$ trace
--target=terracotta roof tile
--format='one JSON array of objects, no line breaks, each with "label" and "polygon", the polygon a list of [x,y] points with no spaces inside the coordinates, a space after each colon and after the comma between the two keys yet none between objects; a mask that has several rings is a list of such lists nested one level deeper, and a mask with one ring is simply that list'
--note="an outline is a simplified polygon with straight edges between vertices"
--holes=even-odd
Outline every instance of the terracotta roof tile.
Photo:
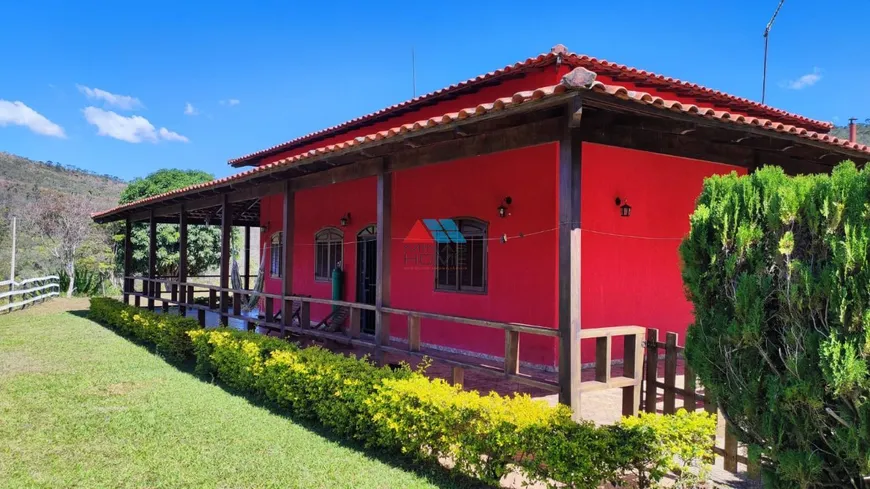
[{"label": "terracotta roof tile", "polygon": [[357,125],[362,125],[375,119],[403,109],[408,109],[424,102],[428,102],[454,92],[518,72],[549,65],[561,61],[574,68],[583,67],[595,72],[626,79],[635,83],[646,83],[655,85],[665,91],[681,90],[686,91],[688,96],[703,96],[711,98],[721,104],[781,119],[822,131],[828,130],[833,127],[831,123],[816,120],[788,112],[747,99],[692,83],[585,55],[570,52],[562,45],[557,45],[548,53],[541,54],[487,73],[350,120],[342,123],[313,132],[247,155],[229,160],[230,165],[240,165],[261,156],[291,149],[320,137],[336,135]]},{"label": "terracotta roof tile", "polygon": [[491,112],[509,109],[518,105],[566,93],[569,89],[586,89],[636,103],[648,105],[659,109],[678,112],[740,125],[750,125],[777,132],[793,134],[803,138],[827,143],[836,146],[866,153],[870,156],[870,147],[799,127],[769,120],[764,118],[750,117],[662,98],[642,91],[630,90],[622,86],[594,81],[588,87],[569,87],[564,84],[544,87],[535,90],[519,92],[514,95],[454,112],[411,123],[405,124],[386,130],[321,147],[259,167],[255,167],[234,175],[172,191],[123,205],[91,215],[98,218],[150,203],[245,179],[262,173],[296,165],[316,157],[358,146],[486,114]]},{"label": "terracotta roof tile", "polygon": [[524,103],[535,101],[566,93],[569,89],[563,85],[554,85],[530,91],[519,92],[511,97],[500,98],[493,102],[482,104],[455,112],[399,126],[365,136],[358,137],[339,143],[324,146],[310,150],[298,155],[282,159],[263,166],[255,167],[237,174],[207,182],[190,186],[153,196],[93,214],[93,218],[98,219],[125,210],[141,206],[141,205],[168,199],[208,188],[217,187],[227,183],[241,180],[283,167],[290,167],[313,158],[338,151],[375,142],[457,121],[480,116],[495,111],[505,110]]}]

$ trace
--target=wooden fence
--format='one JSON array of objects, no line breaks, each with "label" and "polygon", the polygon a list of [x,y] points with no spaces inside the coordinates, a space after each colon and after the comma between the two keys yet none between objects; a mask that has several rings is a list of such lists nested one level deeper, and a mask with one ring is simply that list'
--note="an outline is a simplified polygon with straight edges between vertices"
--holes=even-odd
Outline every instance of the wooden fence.
[{"label": "wooden fence", "polygon": [[59,295],[60,289],[59,276],[48,276],[28,279],[18,282],[12,280],[0,281],[0,312],[10,312],[17,308],[22,308],[35,303],[44,301],[51,297]]},{"label": "wooden fence", "polygon": [[[704,394],[703,387],[698,384],[696,375],[685,362],[684,353],[686,347],[678,345],[678,333],[667,332],[665,342],[659,341],[659,331],[655,329],[647,329],[646,354],[644,370],[644,393],[642,403],[642,409],[647,412],[656,413],[660,402],[662,406],[660,411],[666,414],[674,414],[678,408],[684,408],[688,411],[703,409],[712,413],[717,413],[719,426],[724,426],[724,435],[721,445],[718,436],[714,448],[715,453],[723,458],[723,468],[730,473],[738,473],[739,464],[744,464],[751,475],[757,475],[759,470],[757,466],[749,463],[748,458],[742,454],[735,435],[719,413],[716,405]],[[682,366],[683,378],[682,385],[678,385],[677,379],[680,365]],[[663,370],[663,375],[658,374]],[[679,399],[681,404],[676,404]]]},{"label": "wooden fence", "polygon": [[[266,300],[262,318],[242,315],[241,302],[251,291],[226,288],[207,284],[143,277],[125,277],[124,300],[129,303],[130,297],[138,307],[144,299],[149,310],[154,310],[157,303],[167,312],[171,304],[177,306],[183,311],[196,310],[199,323],[205,327],[206,312],[219,313],[222,324],[227,324],[230,318],[242,321],[250,331],[260,327],[275,331],[281,336],[291,333],[330,340],[343,344],[373,349],[376,358],[381,353],[393,353],[418,357],[425,357],[452,366],[452,383],[462,384],[466,370],[492,375],[553,393],[560,393],[560,386],[558,382],[540,375],[520,372],[520,335],[535,335],[561,339],[558,329],[540,326],[487,320],[387,307],[379,308],[382,314],[407,318],[408,345],[401,348],[388,341],[380,341],[359,331],[362,311],[377,311],[376,305],[345,301],[264,293],[256,294]],[[643,340],[645,329],[636,325],[608,328],[599,328],[582,331],[581,339],[596,339],[596,371],[595,380],[578,383],[580,393],[603,389],[622,389],[622,410],[625,415],[637,415],[642,388]],[[444,355],[434,350],[422,351],[421,334],[424,319],[502,330],[504,334],[505,351],[502,365],[480,362],[472,356],[467,360]],[[320,304],[349,308],[348,321],[342,330],[331,332],[311,328],[310,304]],[[613,340],[621,336],[628,359],[622,376],[611,376],[611,353]],[[298,311],[298,326],[293,323],[293,314],[282,314],[280,319],[276,319],[273,302],[280,304],[284,311]],[[207,304],[196,304],[194,294],[204,293],[208,296]]]}]

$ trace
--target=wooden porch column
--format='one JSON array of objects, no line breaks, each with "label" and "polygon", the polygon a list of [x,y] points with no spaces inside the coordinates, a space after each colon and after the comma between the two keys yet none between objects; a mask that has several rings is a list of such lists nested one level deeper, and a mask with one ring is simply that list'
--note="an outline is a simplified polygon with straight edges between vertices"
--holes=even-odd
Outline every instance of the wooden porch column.
[{"label": "wooden porch column", "polygon": [[[179,235],[179,261],[178,268],[179,282],[183,283],[187,282],[188,272],[188,218],[185,207],[182,203],[180,210]],[[179,286],[179,300],[183,305],[187,300],[188,294],[185,286]],[[186,307],[180,304],[179,309],[180,315],[186,315]]]},{"label": "wooden porch column", "polygon": [[250,273],[251,243],[251,226],[244,226],[244,259],[245,267],[244,282],[244,286],[245,290],[250,290]]},{"label": "wooden porch column", "polygon": [[[149,249],[148,272],[148,277],[152,280],[156,278],[156,257],[157,253],[156,246],[156,221],[153,208],[150,213],[149,224]],[[156,286],[154,282],[149,282],[145,289],[147,292],[148,297],[147,306],[149,311],[154,311],[154,297],[156,294]]]},{"label": "wooden porch column", "polygon": [[[283,261],[282,280],[282,298],[281,328],[280,334],[283,338],[286,334],[286,326],[292,326],[292,312],[293,308],[292,301],[285,298],[292,295],[293,287],[293,259],[294,237],[295,209],[295,194],[289,180],[285,182],[284,191],[283,222],[282,234],[283,250],[281,250]],[[301,324],[300,320],[300,326],[306,327],[309,325]]]},{"label": "wooden porch column", "polygon": [[580,419],[581,350],[580,345],[581,319],[581,302],[580,287],[581,221],[580,206],[582,147],[579,126],[582,109],[581,99],[577,98],[571,101],[566,109],[566,120],[559,143],[559,188],[558,207],[559,211],[558,280],[558,322],[560,334],[559,345],[559,377],[560,389],[559,402],[571,407],[575,421]]},{"label": "wooden porch column", "polygon": [[390,303],[390,268],[392,196],[392,173],[386,173],[382,170],[377,173],[377,198],[376,251],[377,255],[375,313],[375,361],[382,364],[383,352],[379,347],[388,344],[390,334],[387,314],[382,311],[382,307],[388,307]]},{"label": "wooden porch column", "polygon": [[[221,239],[220,272],[220,288],[225,289],[229,288],[230,263],[232,226],[232,209],[229,200],[229,194],[224,193],[222,199]],[[227,291],[222,289],[220,296],[220,301],[221,323],[224,327],[228,325],[229,300],[230,296]]]},{"label": "wooden porch column", "polygon": [[127,278],[132,275],[132,257],[133,253],[131,236],[132,232],[132,220],[128,217],[125,223],[124,246],[123,282],[123,298],[125,304],[129,304],[130,292],[133,292],[133,281]]}]

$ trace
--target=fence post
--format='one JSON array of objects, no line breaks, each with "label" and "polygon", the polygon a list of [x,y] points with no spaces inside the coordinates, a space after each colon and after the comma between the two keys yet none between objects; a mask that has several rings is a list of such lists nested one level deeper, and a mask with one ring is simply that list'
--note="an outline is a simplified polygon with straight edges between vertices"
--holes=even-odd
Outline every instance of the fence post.
[{"label": "fence post", "polygon": [[650,328],[647,332],[646,349],[647,347],[646,383],[645,396],[645,411],[649,413],[655,413],[657,410],[657,381],[658,359],[658,330]]},{"label": "fence post", "polygon": [[643,339],[641,335],[634,334],[623,336],[624,346],[624,359],[623,376],[635,379],[635,385],[622,388],[623,402],[622,412],[624,416],[636,416],[640,408],[640,400],[642,387],[643,345]]},{"label": "fence post", "polygon": [[[300,327],[305,328],[311,328],[310,309],[310,303],[303,301],[300,303],[299,316],[300,314],[299,321]],[[292,318],[290,318],[290,322],[286,324],[293,326],[292,325]]]},{"label": "fence post", "polygon": [[233,303],[233,313],[236,317],[241,315],[242,296],[239,292],[234,292],[232,297]]},{"label": "fence post", "polygon": [[511,374],[516,375],[519,371],[519,353],[520,341],[519,332],[505,330],[505,345],[504,372],[507,374]]},{"label": "fence post", "polygon": [[272,298],[267,298],[264,300],[265,306],[265,319],[267,323],[274,323],[274,314],[273,310],[274,306],[274,302]]},{"label": "fence post", "polygon": [[421,320],[420,316],[408,315],[408,330],[409,350],[412,352],[419,352],[421,349]]},{"label": "fence post", "polygon": [[453,366],[452,368],[451,385],[457,385],[462,386],[464,382],[464,368],[459,366]]},{"label": "fence post", "polygon": [[206,310],[202,309],[198,309],[197,312],[197,316],[198,322],[201,327],[205,327],[206,325]]},{"label": "fence post", "polygon": [[677,348],[678,334],[669,331],[666,336],[666,350],[664,387],[663,408],[663,414],[672,414],[676,412],[675,406],[676,392]]},{"label": "fence post", "polygon": [[738,464],[737,457],[738,445],[737,440],[731,429],[730,425],[726,423],[725,432],[725,440],[723,468],[727,471],[733,473],[738,473]]},{"label": "fence post", "polygon": [[595,374],[595,380],[598,382],[606,383],[610,381],[611,377],[612,350],[611,343],[611,335],[596,338],[596,351]]},{"label": "fence post", "polygon": [[361,333],[360,329],[361,311],[360,309],[351,306],[350,313],[348,335],[352,338],[359,338]]},{"label": "fence post", "polygon": [[148,291],[147,294],[147,309],[152,312],[154,311],[155,307],[155,303],[154,299],[155,295],[155,284],[149,280],[150,281],[146,282],[147,286],[146,287]]},{"label": "fence post", "polygon": [[[685,392],[684,399],[684,408],[689,412],[694,412],[697,408],[697,399],[696,390],[697,386],[696,381],[696,376],[691,368],[685,363],[684,364],[684,388]],[[685,362],[685,355],[684,356],[684,361]]]}]

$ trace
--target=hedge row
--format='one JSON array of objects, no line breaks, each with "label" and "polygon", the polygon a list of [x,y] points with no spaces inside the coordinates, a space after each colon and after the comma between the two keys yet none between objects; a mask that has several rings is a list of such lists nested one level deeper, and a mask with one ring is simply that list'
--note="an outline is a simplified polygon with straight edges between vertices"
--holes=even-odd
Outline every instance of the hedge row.
[{"label": "hedge row", "polygon": [[[302,348],[278,339],[235,330],[188,328],[188,333],[199,374],[214,376],[227,386],[276,403],[297,417],[316,421],[345,437],[371,447],[400,452],[427,461],[451,460],[456,470],[494,485],[511,470],[519,470],[528,480],[579,488],[597,488],[604,480],[623,485],[629,479],[641,487],[649,487],[669,472],[676,472],[684,482],[704,475],[710,459],[715,420],[705,413],[681,413],[676,416],[649,415],[626,420],[614,426],[598,427],[589,422],[574,423],[566,406],[550,407],[546,402],[533,400],[524,394],[511,397],[465,391],[440,379],[432,380],[405,365],[398,369],[380,368],[363,359],[346,356],[317,347]],[[130,308],[114,300],[116,317],[130,316]],[[178,329],[149,327],[149,331],[174,332]],[[106,310],[106,300],[99,300],[98,307]],[[171,316],[156,316],[171,322]],[[150,323],[140,320],[133,325]]]},{"label": "hedge row", "polygon": [[150,343],[156,346],[158,353],[171,362],[180,362],[191,357],[193,352],[191,339],[187,333],[200,327],[195,319],[171,315],[157,314],[135,307],[126,305],[114,299],[106,298],[91,298],[90,305],[89,318],[93,320],[111,327],[126,336],[131,337],[141,342]]}]

